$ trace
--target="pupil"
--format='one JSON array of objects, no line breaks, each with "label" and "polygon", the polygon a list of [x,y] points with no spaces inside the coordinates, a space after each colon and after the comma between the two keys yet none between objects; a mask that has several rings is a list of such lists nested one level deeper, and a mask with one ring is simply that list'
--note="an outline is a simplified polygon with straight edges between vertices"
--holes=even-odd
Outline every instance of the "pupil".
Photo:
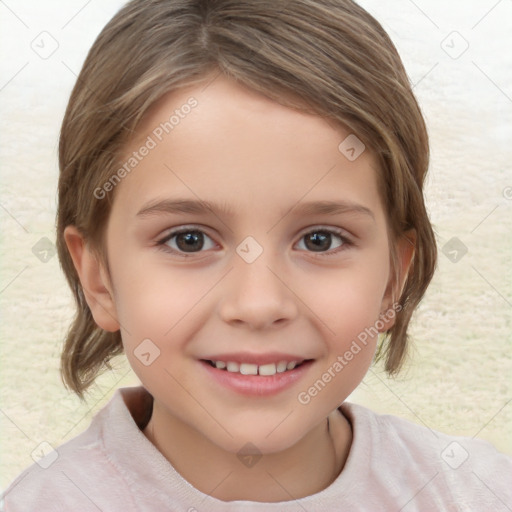
[{"label": "pupil", "polygon": [[[204,243],[200,232],[196,231],[193,231],[185,233],[179,234],[177,236],[176,242],[180,250],[191,252],[195,250],[199,250],[203,247]],[[182,244],[179,242],[181,241],[185,242]]]},{"label": "pupil", "polygon": [[[330,245],[330,234],[323,232],[311,233],[307,238],[307,241],[310,241],[314,244],[310,247],[307,247],[314,251],[319,252],[323,249],[328,249]],[[307,243],[306,241],[306,245],[308,245]]]}]

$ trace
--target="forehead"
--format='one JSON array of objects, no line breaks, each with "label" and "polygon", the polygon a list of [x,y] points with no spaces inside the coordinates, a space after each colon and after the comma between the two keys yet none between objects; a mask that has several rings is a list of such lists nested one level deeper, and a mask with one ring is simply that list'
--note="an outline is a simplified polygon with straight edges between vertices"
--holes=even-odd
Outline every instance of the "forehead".
[{"label": "forehead", "polygon": [[[125,163],[134,158],[134,168],[118,187],[116,202],[131,204],[131,210],[157,198],[163,199],[168,195],[208,200],[213,198],[230,206],[234,212],[249,211],[255,213],[267,210],[275,203],[281,212],[284,206],[306,200],[345,200],[381,209],[376,178],[377,166],[369,148],[365,148],[355,135],[320,116],[303,113],[273,101],[220,75],[212,82],[174,91],[161,98],[146,114],[121,159]],[[145,146],[151,149],[142,151]]]}]

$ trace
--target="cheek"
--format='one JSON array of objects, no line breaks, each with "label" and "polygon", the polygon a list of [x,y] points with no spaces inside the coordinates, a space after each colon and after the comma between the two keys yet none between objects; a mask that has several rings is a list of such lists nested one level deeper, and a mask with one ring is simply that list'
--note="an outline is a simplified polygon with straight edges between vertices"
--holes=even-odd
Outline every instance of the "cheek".
[{"label": "cheek", "polygon": [[328,404],[335,404],[340,397],[346,397],[354,390],[366,373],[372,362],[378,339],[379,324],[377,324],[388,279],[388,265],[377,259],[373,262],[361,260],[346,268],[324,276],[316,275],[314,293],[308,294],[310,307],[316,314],[316,327],[323,335],[325,355],[312,382],[318,382],[318,386],[311,390],[312,395],[308,395],[306,399],[313,395],[325,386],[326,392],[322,394]]},{"label": "cheek", "polygon": [[[364,377],[372,363],[378,339],[378,329],[376,323],[379,317],[382,295],[385,288],[385,281],[375,273],[371,278],[360,278],[353,272],[343,276],[340,272],[338,281],[326,281],[323,285],[324,294],[317,293],[314,309],[317,313],[316,328],[322,333],[325,356],[321,358],[315,372],[306,383],[297,397],[297,401],[303,406],[313,405],[324,413],[331,411],[353,392]],[[367,274],[371,273],[367,268]]]},{"label": "cheek", "polygon": [[173,329],[180,321],[189,320],[189,315],[200,300],[215,283],[217,277],[211,272],[192,271],[155,262],[155,255],[151,258],[138,258],[135,262],[125,259],[121,265],[116,268],[116,309],[120,319],[125,325],[127,331],[133,331],[148,337],[152,336],[163,337]]},{"label": "cheek", "polygon": [[388,275],[389,266],[377,259],[376,261],[359,261],[342,269],[336,270],[332,269],[311,273],[298,290],[297,295],[315,312],[319,319],[324,321],[326,327],[336,339],[346,339],[347,334],[356,335],[358,330],[363,329],[377,320],[379,315],[388,280]]}]

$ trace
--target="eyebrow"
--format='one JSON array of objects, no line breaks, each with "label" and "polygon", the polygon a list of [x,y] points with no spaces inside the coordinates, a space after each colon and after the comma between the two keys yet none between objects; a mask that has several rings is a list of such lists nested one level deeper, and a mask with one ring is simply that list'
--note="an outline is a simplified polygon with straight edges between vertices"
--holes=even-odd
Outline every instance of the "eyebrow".
[{"label": "eyebrow", "polygon": [[[137,217],[147,217],[162,214],[174,214],[178,213],[193,214],[206,214],[210,213],[223,214],[227,216],[231,216],[235,215],[234,210],[226,204],[217,204],[204,200],[194,200],[177,198],[152,201],[145,204],[137,213]],[[293,210],[294,215],[335,214],[360,214],[371,217],[375,221],[374,213],[368,208],[362,205],[356,203],[341,201],[329,201],[325,200],[305,203],[299,203],[285,211],[281,211],[281,215],[285,216]]]}]

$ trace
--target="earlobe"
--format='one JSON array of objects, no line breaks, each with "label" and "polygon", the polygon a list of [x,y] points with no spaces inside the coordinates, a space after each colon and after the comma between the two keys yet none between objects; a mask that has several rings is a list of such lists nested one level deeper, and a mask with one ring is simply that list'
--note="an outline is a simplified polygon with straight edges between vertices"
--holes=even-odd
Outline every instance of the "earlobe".
[{"label": "earlobe", "polygon": [[67,226],[64,231],[64,237],[65,241],[81,283],[85,298],[95,321],[98,326],[106,331],[113,332],[117,331],[120,327],[117,316],[113,294],[110,283],[108,281],[107,274],[97,256],[86,242],[78,229],[74,226]]},{"label": "earlobe", "polygon": [[402,308],[398,303],[401,296],[414,258],[416,242],[416,234],[414,230],[409,230],[403,234],[399,241],[396,250],[397,257],[396,268],[392,269],[391,276],[382,304],[382,309],[379,318],[384,325],[380,332],[388,331],[395,323],[397,313]]}]

